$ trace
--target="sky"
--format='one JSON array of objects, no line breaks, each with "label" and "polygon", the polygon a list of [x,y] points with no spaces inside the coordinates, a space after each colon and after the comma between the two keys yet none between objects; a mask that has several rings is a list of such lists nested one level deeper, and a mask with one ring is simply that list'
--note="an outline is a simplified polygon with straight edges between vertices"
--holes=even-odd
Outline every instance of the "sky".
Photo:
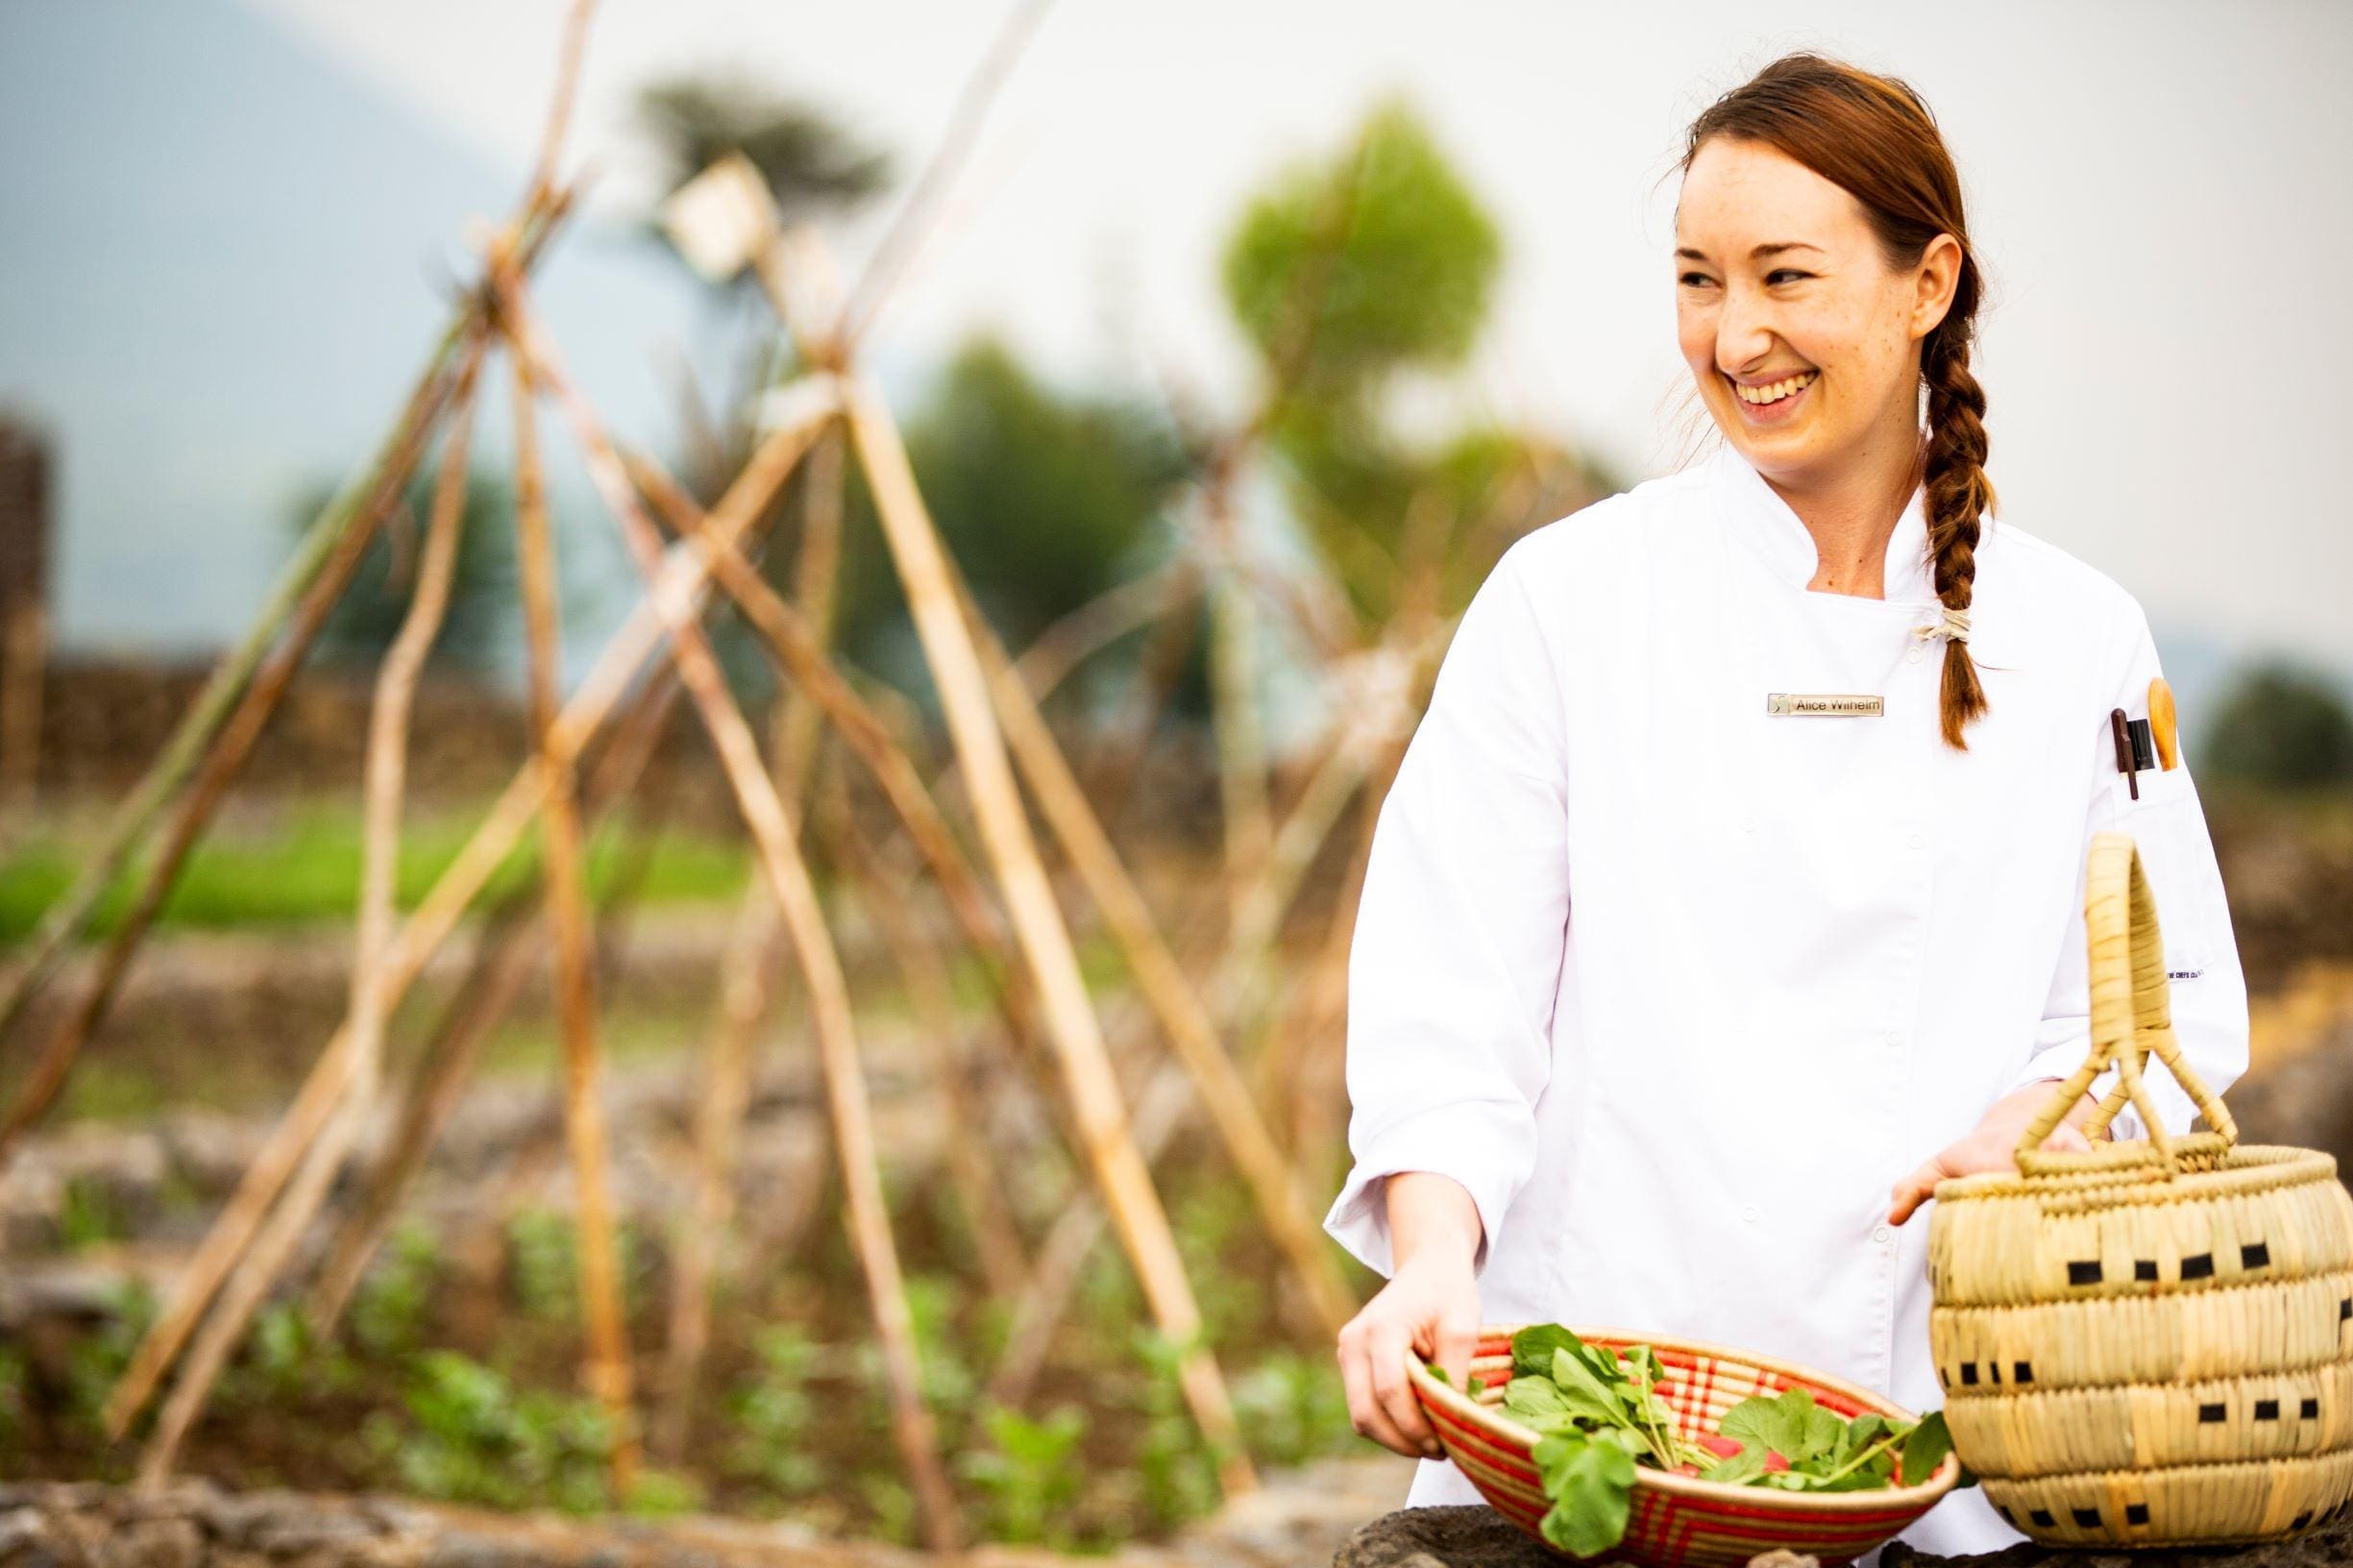
[{"label": "sky", "polygon": [[[1325,3],[1321,0],[1061,0],[1046,12],[971,149],[946,226],[885,315],[875,352],[894,385],[906,385],[975,328],[997,327],[1057,375],[1183,386],[1230,408],[1248,396],[1250,363],[1217,295],[1217,257],[1241,203],[1287,160],[1329,154],[1384,93],[1409,97],[1503,227],[1506,271],[1490,331],[1459,386],[1430,395],[1566,433],[1637,478],[1676,468],[1688,377],[1674,344],[1671,241],[1679,138],[1696,111],[1784,49],[1815,47],[1908,79],[1931,104],[1958,162],[1991,294],[1976,368],[1990,397],[1991,468],[2005,517],[2093,562],[2142,599],[2166,647],[2209,656],[2284,650],[2352,670],[2353,511],[2326,465],[2341,444],[2341,366],[2353,357],[2353,295],[2334,281],[2353,243],[2353,7],[2334,4],[1722,5]],[[631,95],[663,75],[730,70],[827,108],[911,170],[939,141],[964,82],[1004,24],[1001,4],[906,0],[604,0],[589,41],[571,161],[597,171],[595,208],[618,222],[633,214],[645,176],[629,135]],[[476,210],[494,211],[532,160],[567,0],[206,0],[271,29],[483,178]],[[616,379],[650,381],[656,334],[694,331],[691,316],[649,306],[602,358]],[[871,219],[834,235],[853,273],[880,225]],[[115,0],[112,12],[155,16],[162,1]],[[69,0],[9,0],[6,18]],[[380,421],[390,391],[354,404]]]}]

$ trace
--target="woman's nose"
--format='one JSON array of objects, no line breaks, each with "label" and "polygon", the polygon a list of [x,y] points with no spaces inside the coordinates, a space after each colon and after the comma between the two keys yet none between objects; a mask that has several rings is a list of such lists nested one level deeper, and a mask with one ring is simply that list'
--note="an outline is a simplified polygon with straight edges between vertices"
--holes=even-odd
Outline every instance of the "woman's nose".
[{"label": "woman's nose", "polygon": [[1740,375],[1743,367],[1761,367],[1772,351],[1774,336],[1771,302],[1748,290],[1730,289],[1718,320],[1717,364],[1728,368],[1727,374]]}]

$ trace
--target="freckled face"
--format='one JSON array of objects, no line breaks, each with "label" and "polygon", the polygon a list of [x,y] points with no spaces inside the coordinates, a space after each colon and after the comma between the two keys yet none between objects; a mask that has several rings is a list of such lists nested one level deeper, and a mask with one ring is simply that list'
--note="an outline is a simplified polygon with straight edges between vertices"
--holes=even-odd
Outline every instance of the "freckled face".
[{"label": "freckled face", "polygon": [[1908,441],[1915,427],[1922,339],[1945,313],[1931,277],[1886,268],[1861,205],[1846,190],[1768,145],[1720,136],[1704,144],[1687,168],[1677,209],[1675,270],[1679,345],[1715,423],[1753,467],[1789,486],[1802,489],[1881,441]]}]

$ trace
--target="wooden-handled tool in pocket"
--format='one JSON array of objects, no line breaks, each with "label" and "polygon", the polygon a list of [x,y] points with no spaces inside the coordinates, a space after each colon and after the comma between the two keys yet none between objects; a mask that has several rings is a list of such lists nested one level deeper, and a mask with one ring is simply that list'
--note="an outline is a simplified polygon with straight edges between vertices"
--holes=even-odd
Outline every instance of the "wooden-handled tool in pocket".
[{"label": "wooden-handled tool in pocket", "polygon": [[2149,720],[2161,770],[2170,771],[2179,764],[2179,752],[2175,705],[2169,684],[2161,677],[2151,679],[2148,694]]}]

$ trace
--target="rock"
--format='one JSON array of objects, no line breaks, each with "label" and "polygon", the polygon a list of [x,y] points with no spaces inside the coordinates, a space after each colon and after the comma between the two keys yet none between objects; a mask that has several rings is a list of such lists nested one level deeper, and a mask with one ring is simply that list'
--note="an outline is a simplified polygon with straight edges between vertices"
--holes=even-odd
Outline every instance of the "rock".
[{"label": "rock", "polygon": [[202,1568],[205,1542],[197,1526],[185,1517],[164,1517],[138,1520],[130,1524],[105,1543],[99,1554],[100,1568]]},{"label": "rock", "polygon": [[[1485,1506],[1410,1508],[1384,1515],[1360,1528],[1338,1551],[1332,1568],[1556,1568],[1563,1562]],[[1890,1542],[1881,1555],[1879,1568],[2344,1568],[2353,1562],[2353,1514],[2330,1526],[2312,1530],[2292,1540],[2237,1547],[2145,1548],[2129,1552],[2053,1549],[2024,1541],[1996,1553],[1949,1558],[1924,1554],[1900,1541]],[[1752,1559],[1751,1568],[1811,1568],[1815,1558],[1776,1551]]]},{"label": "rock", "polygon": [[1415,1507],[1386,1514],[1360,1528],[1342,1546],[1332,1568],[1533,1568],[1539,1564],[1554,1568],[1561,1561],[1487,1506],[1473,1506]]},{"label": "rock", "polygon": [[18,1507],[0,1513],[0,1565],[9,1564],[20,1555],[27,1555],[44,1541],[46,1533],[39,1509],[30,1507]]},{"label": "rock", "polygon": [[2353,1514],[2329,1525],[2313,1529],[2292,1539],[2238,1546],[2192,1548],[2145,1548],[2134,1550],[2056,1550],[2027,1541],[1998,1552],[1958,1557],[1943,1557],[1918,1553],[1902,1541],[1890,1544],[1882,1557],[1881,1568],[2041,1568],[2047,1564],[2054,1568],[2342,1568],[2353,1561]]}]

